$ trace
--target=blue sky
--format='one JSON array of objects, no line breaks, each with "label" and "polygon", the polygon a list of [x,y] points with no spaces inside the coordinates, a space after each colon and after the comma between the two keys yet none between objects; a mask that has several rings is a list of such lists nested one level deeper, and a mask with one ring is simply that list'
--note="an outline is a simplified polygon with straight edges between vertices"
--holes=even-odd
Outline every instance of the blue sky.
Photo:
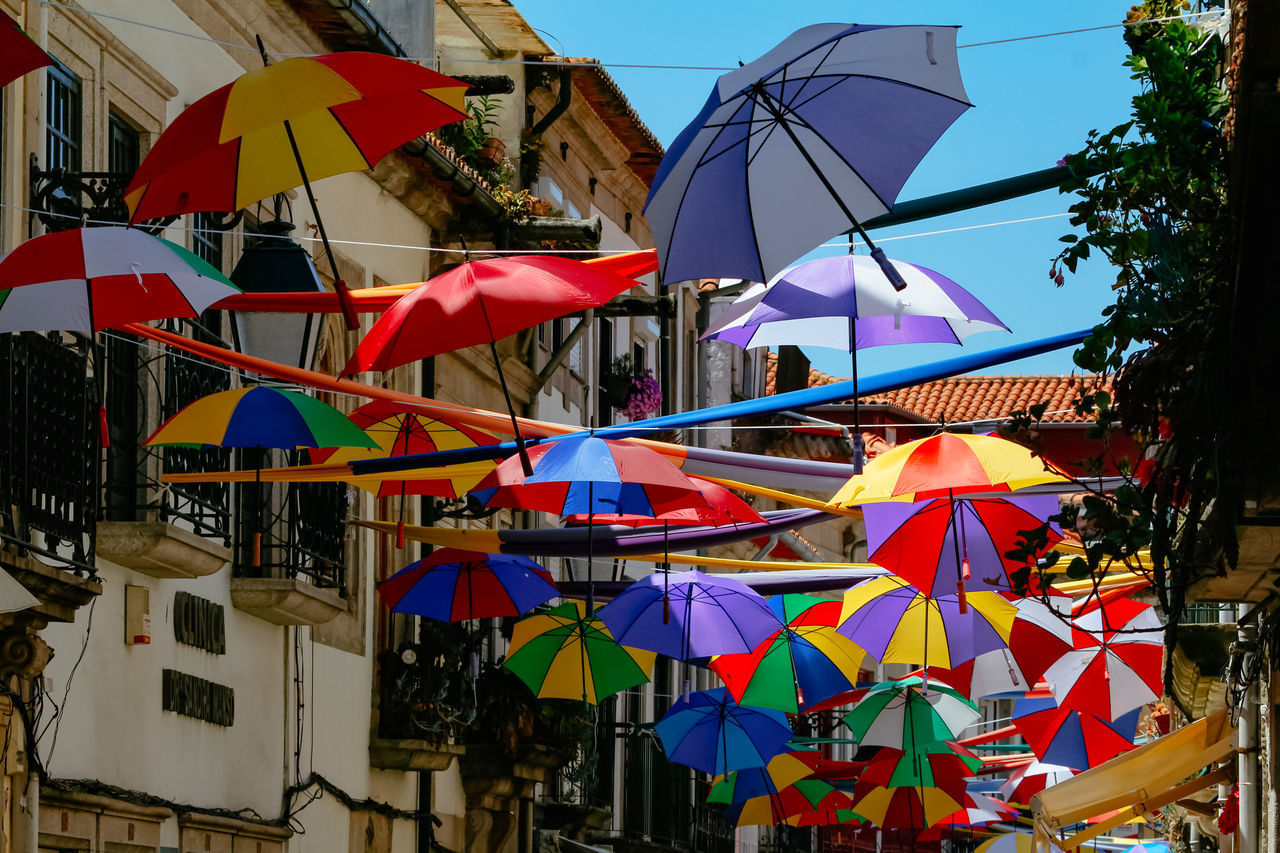
[{"label": "blue sky", "polygon": [[[960,24],[959,45],[1114,24],[1122,20],[1131,3],[1095,0],[1058,4],[984,0],[978,3],[760,2],[756,0],[650,0],[637,4],[580,0],[514,0],[516,7],[553,47],[573,56],[593,56],[607,64],[730,66],[753,60],[798,27],[820,22]],[[1107,128],[1126,120],[1136,86],[1123,64],[1126,52],[1119,28],[960,49],[960,64],[970,99],[975,105],[942,138],[907,183],[898,200],[907,200],[1050,167],[1066,152],[1078,150],[1090,128]],[[914,345],[861,350],[858,356],[861,376],[1092,326],[1110,299],[1114,275],[1104,262],[1093,261],[1058,289],[1048,278],[1049,265],[1069,227],[1065,217],[927,236],[921,233],[1065,213],[1069,199],[1052,191],[871,234],[891,257],[931,267],[954,279],[979,297],[1014,331],[973,336],[963,348],[945,345]],[[609,68],[648,126],[667,145],[702,106],[718,74],[714,71],[626,68]],[[1068,350],[980,371],[984,373],[1059,373],[1073,370]],[[847,377],[848,353],[814,348],[805,350],[817,369]],[[847,250],[829,247],[810,257]]]}]

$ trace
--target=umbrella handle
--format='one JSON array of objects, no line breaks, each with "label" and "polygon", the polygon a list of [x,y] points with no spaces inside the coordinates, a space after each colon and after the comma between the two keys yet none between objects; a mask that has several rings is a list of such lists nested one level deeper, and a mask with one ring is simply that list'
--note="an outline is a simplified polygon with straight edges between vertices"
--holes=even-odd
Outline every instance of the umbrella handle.
[{"label": "umbrella handle", "polygon": [[968,610],[965,584],[963,579],[959,579],[957,583],[958,609],[960,614],[967,614]]}]

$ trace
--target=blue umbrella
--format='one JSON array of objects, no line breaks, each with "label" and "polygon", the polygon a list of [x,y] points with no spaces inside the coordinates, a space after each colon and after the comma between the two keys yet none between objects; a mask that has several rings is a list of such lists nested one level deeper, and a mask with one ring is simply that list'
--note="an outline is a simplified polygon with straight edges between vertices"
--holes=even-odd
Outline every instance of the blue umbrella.
[{"label": "blue umbrella", "polygon": [[783,627],[782,622],[759,593],[732,578],[709,575],[694,570],[680,573],[655,573],[636,581],[600,610],[599,616],[619,643],[660,653],[678,660],[688,660],[722,654],[744,654],[752,651],[758,644]]},{"label": "blue umbrella", "polygon": [[[970,105],[958,69],[955,27],[851,25],[830,22],[801,28],[755,62],[720,76],[703,109],[680,134],[662,159],[645,207],[666,282],[709,277],[737,277],[765,282],[824,240],[889,211],[910,174],[939,137]],[[898,289],[906,286],[879,249],[872,254]]]},{"label": "blue umbrella", "polygon": [[1016,699],[1011,720],[1041,762],[1059,765],[1082,771],[1098,765],[1133,747],[1141,708],[1136,708],[1113,721],[1086,711],[1060,707],[1055,699],[1049,696],[1029,695]]},{"label": "blue umbrella", "polygon": [[748,768],[766,766],[772,758],[788,750],[788,743],[793,735],[785,714],[781,711],[737,705],[724,687],[682,695],[654,726],[669,760],[715,775]]}]

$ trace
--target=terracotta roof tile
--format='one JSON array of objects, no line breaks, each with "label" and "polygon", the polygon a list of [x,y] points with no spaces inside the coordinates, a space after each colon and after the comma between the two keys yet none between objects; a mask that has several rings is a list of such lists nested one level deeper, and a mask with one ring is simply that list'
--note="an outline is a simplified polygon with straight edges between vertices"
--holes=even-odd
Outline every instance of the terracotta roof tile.
[{"label": "terracotta roof tile", "polygon": [[[1067,423],[1092,421],[1076,415],[1072,405],[1081,384],[1092,385],[1098,381],[1094,375],[1011,375],[1007,376],[969,376],[948,378],[862,398],[862,403],[889,405],[912,412],[930,423],[952,423],[999,419],[1016,410],[1025,410],[1042,402],[1048,403],[1043,421],[1047,423]],[[766,394],[774,394],[777,356],[771,353],[766,364]],[[809,387],[816,387],[843,380],[811,369]],[[1108,378],[1099,388],[1113,394],[1111,382]]]}]

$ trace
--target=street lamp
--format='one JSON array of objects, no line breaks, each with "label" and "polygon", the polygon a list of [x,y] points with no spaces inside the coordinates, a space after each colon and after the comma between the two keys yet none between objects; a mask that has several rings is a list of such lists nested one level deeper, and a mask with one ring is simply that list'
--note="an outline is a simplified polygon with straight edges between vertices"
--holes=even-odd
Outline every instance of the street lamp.
[{"label": "street lamp", "polygon": [[[324,288],[308,252],[287,236],[295,227],[288,221],[277,219],[262,223],[258,242],[246,248],[229,278],[246,293],[323,292]],[[323,316],[309,312],[287,313],[233,311],[233,335],[237,351],[257,357],[310,370],[314,364]]]}]

